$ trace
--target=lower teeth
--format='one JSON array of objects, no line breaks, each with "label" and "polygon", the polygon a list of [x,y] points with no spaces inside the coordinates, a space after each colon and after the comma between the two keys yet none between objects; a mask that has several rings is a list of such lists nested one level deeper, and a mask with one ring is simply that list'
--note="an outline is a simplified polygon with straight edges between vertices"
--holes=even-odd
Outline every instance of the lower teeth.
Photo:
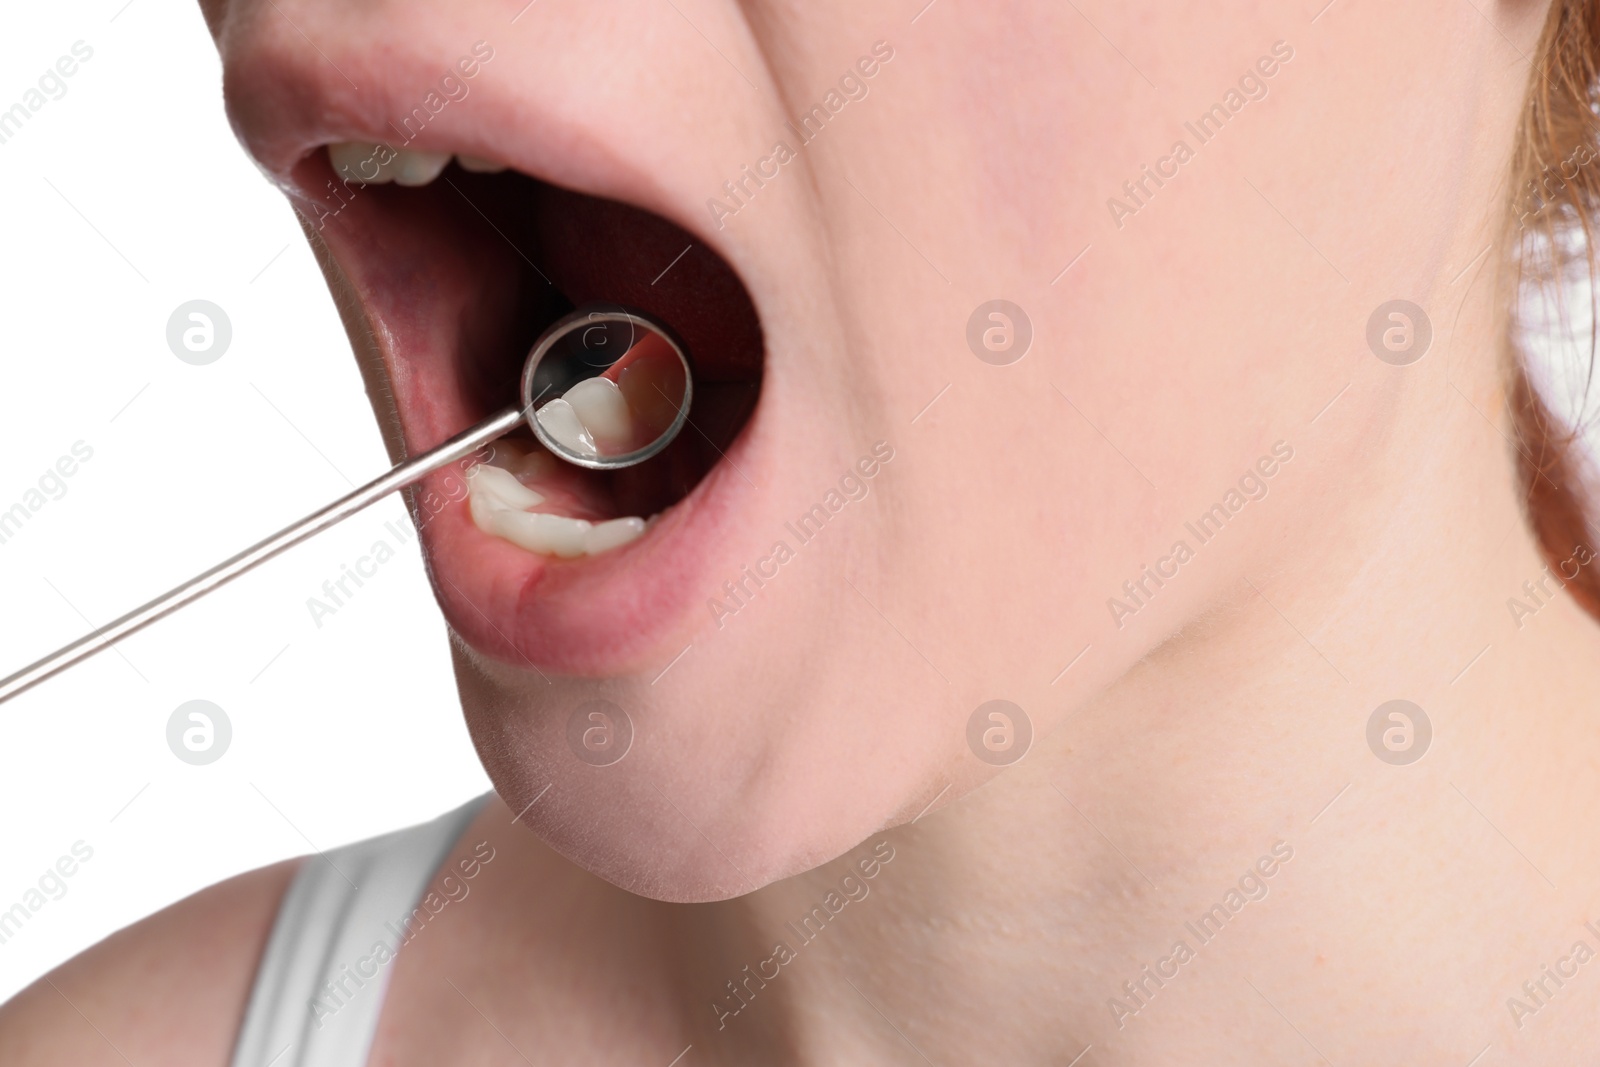
[{"label": "lower teeth", "polygon": [[[468,470],[469,508],[475,525],[485,533],[501,538],[531,552],[565,558],[595,555],[625,545],[640,536],[646,528],[646,520],[632,516],[597,522],[530,510],[544,502],[544,496],[523,484],[512,472],[499,466],[478,465]],[[533,466],[537,456],[516,456],[513,452],[509,463],[522,467]]]}]

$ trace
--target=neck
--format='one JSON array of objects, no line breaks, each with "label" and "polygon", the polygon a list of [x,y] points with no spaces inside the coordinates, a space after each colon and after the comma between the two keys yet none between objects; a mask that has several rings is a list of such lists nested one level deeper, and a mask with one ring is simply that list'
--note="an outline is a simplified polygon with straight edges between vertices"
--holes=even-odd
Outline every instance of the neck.
[{"label": "neck", "polygon": [[[848,873],[849,858],[723,906],[743,931],[753,968],[781,939],[800,957],[757,989],[737,966],[727,974],[755,990],[748,1007],[724,1021],[723,1040],[768,1045],[778,1033],[798,1062],[918,1061],[914,1048],[932,1062],[1069,1062],[1092,1043],[1094,1064],[1237,1061],[1281,1062],[1317,1051],[1338,1062],[1469,1060],[1503,1021],[1557,1028],[1561,990],[1522,987],[1581,938],[1599,950],[1599,854],[1586,827],[1600,747],[1587,717],[1600,699],[1599,632],[1548,572],[1522,517],[1492,390],[1450,387],[1444,360],[1410,395],[1350,408],[1382,411],[1384,445],[1355,480],[1346,474],[1372,427],[1331,428],[1307,444],[1278,506],[1307,517],[1289,552],[1252,558],[1206,614],[1158,647],[983,789],[883,836],[896,857],[810,942],[793,925]],[[1407,1005],[1458,1005],[1462,1019],[1431,1009],[1422,1027]],[[1393,388],[1384,368],[1354,391]],[[1403,717],[1371,716],[1393,699]],[[1468,920],[1474,937],[1452,936]]]}]

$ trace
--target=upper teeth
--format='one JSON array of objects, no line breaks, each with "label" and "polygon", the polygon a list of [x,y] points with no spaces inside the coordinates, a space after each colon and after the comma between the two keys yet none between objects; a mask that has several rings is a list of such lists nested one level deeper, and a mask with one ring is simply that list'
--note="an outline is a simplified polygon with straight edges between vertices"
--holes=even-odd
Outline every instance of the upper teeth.
[{"label": "upper teeth", "polygon": [[597,376],[579,382],[569,388],[562,397],[569,405],[597,448],[613,454],[621,452],[632,444],[633,418],[627,401],[616,383],[605,377]]},{"label": "upper teeth", "polygon": [[582,380],[569,388],[562,396],[548,402],[537,411],[536,417],[542,429],[557,443],[581,456],[619,455],[633,447],[636,435],[635,418],[624,390],[615,382],[602,376]]},{"label": "upper teeth", "polygon": [[599,454],[594,437],[579,415],[577,410],[566,398],[557,398],[548,402],[536,412],[537,421],[551,438],[574,453],[583,456],[595,456]]},{"label": "upper teeth", "polygon": [[[399,149],[368,142],[341,142],[328,145],[329,161],[335,172],[350,181],[372,184],[384,184],[392,181],[403,186],[420,186],[430,184],[451,161],[452,154],[409,149]],[[494,173],[506,169],[504,165],[478,157],[463,154],[455,157],[462,169],[482,173]]]},{"label": "upper teeth", "polygon": [[597,554],[627,544],[642,534],[646,527],[645,519],[630,516],[596,523],[581,519],[525,510],[544,502],[544,496],[522,484],[514,474],[497,466],[476,465],[468,473],[470,514],[479,529],[533,552],[565,558]]}]

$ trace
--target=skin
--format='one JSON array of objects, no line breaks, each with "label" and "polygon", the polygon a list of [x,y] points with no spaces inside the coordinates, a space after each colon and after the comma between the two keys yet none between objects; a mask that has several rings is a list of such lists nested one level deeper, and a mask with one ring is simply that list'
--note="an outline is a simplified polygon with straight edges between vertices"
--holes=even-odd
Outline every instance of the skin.
[{"label": "skin", "polygon": [[[807,5],[541,2],[499,36],[485,107],[518,107],[519,169],[669,217],[720,252],[745,281],[766,332],[768,381],[740,465],[756,487],[737,496],[707,598],[881,439],[896,451],[869,491],[721,629],[699,604],[660,623],[634,669],[551,681],[456,642],[465,715],[500,794],[462,841],[490,840],[502,858],[398,960],[373,1063],[585,1061],[704,1063],[1070,1063],[1114,1065],[1361,1063],[1570,1063],[1599,1051],[1600,963],[1590,963],[1517,1021],[1506,1002],[1600,923],[1600,842],[1587,824],[1600,799],[1596,623],[1559,593],[1518,621],[1506,604],[1545,568],[1520,510],[1506,435],[1494,240],[1508,194],[1503,179],[1544,7],[1534,3],[1225,3]],[[0,1011],[0,1061],[145,1062],[224,1063],[286,873],[279,867],[206,891],[88,951]],[[356,107],[340,69],[405,99],[521,3],[211,0],[236,126],[257,155],[274,157],[273,113]],[[878,39],[896,55],[818,141],[718,230],[704,201]],[[860,899],[722,1029],[713,1000],[879,841],[894,851]],[[1106,202],[1200,115],[1280,40],[1294,50],[1254,100],[1119,227]],[[1281,441],[1292,451],[1254,499],[1121,626],[1106,602],[1151,563]],[[638,750],[604,773],[572,761],[560,733],[567,709],[598,693],[640,711]],[[1033,347],[1009,367],[980,362],[964,341],[971,309],[1000,295],[1026,309]],[[996,697],[1023,707],[1036,737],[1025,759],[1002,772],[968,750],[968,717]],[[1433,346],[1408,368],[1376,360],[1363,335],[1374,308],[1401,297],[1427,309]],[[1427,755],[1406,767],[1377,759],[1365,739],[1373,709],[1394,698],[1417,702],[1433,724]],[[1107,1003],[1180,940],[1196,952],[1131,1016]],[[1248,902],[1204,945],[1185,929],[1277,847]]]}]

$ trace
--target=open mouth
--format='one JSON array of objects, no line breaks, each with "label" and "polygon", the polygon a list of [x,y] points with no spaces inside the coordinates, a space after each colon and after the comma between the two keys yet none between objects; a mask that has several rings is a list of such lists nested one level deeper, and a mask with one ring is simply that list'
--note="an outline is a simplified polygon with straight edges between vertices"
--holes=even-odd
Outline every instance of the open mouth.
[{"label": "open mouth", "polygon": [[[541,332],[576,309],[600,303],[634,309],[665,324],[682,345],[693,369],[693,400],[685,427],[660,454],[624,470],[591,470],[561,462],[524,427],[495,443],[480,468],[441,470],[418,487],[412,500],[435,589],[451,625],[473,648],[513,665],[584,674],[639,667],[668,620],[677,618],[728,506],[721,498],[748,486],[736,463],[760,394],[765,346],[750,296],[730,266],[710,248],[675,224],[641,209],[556,187],[487,159],[342,141],[310,154],[292,169],[299,205],[326,244],[343,312],[377,357],[368,381],[397,423],[402,450],[415,455],[517,401],[525,358]],[[626,426],[628,407],[616,389],[597,388],[562,411],[574,434],[605,434]]]}]

